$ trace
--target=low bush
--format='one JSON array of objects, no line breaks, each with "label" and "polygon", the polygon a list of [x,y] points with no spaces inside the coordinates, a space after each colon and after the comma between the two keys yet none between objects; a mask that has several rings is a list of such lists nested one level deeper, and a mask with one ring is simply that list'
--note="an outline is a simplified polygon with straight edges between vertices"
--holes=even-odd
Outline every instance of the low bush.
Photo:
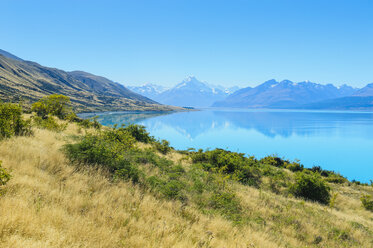
[{"label": "low bush", "polygon": [[242,218],[241,211],[241,207],[239,202],[235,194],[231,192],[216,192],[211,195],[211,196],[209,200],[209,206],[213,209],[218,210],[221,214],[229,219],[236,221],[240,221]]},{"label": "low bush", "polygon": [[298,162],[300,161],[298,160],[294,160],[296,161],[291,162],[288,160],[283,159],[278,157],[274,155],[269,155],[271,156],[267,156],[261,159],[259,162],[264,165],[268,165],[287,169],[293,172],[303,171],[304,170],[304,166]]},{"label": "low bush", "polygon": [[0,161],[0,186],[4,185],[11,179],[11,175],[9,173],[6,169],[2,167],[2,161]]},{"label": "low bush", "polygon": [[176,199],[184,201],[187,199],[185,195],[181,191],[185,188],[185,184],[177,180],[170,180],[166,182],[159,188],[162,194],[169,199]]},{"label": "low bush", "polygon": [[22,108],[19,104],[5,103],[0,103],[0,140],[5,138],[9,138],[15,135],[17,136],[26,135],[32,135],[31,124],[31,120],[24,120],[22,117]]},{"label": "low bush", "polygon": [[256,159],[252,157],[245,157],[243,153],[232,152],[221,149],[216,149],[209,151],[203,151],[201,148],[199,151],[189,153],[193,163],[199,163],[204,170],[227,175],[232,179],[240,182],[247,185],[258,186],[260,182],[260,172],[258,167],[258,163]]},{"label": "low bush", "polygon": [[115,172],[115,177],[118,178],[126,180],[130,180],[134,183],[140,183],[144,178],[145,177],[143,172],[137,167],[131,164],[129,161],[125,160],[120,160],[122,161],[118,161],[117,168],[117,169]]},{"label": "low bush", "polygon": [[140,125],[131,124],[129,125],[121,127],[128,132],[129,132],[129,134],[137,140],[137,141],[145,143],[149,143],[153,141],[154,141],[154,139],[146,130],[144,126]]},{"label": "low bush", "polygon": [[362,195],[360,199],[362,203],[362,204],[365,209],[373,212],[373,201],[371,196],[369,195]]},{"label": "low bush", "polygon": [[69,144],[65,145],[65,152],[70,160],[75,163],[84,163],[92,165],[101,165],[107,168],[113,172],[118,169],[118,161],[126,158],[126,153],[133,149],[135,140],[127,131],[122,128],[117,129],[105,130],[96,135],[88,134],[82,137],[81,141],[75,144]]},{"label": "low bush", "polygon": [[185,187],[185,185],[179,181],[175,180],[167,180],[163,179],[158,176],[150,176],[147,180],[148,185],[149,185],[152,190],[159,193],[164,197],[168,199],[178,200],[182,200],[186,199],[185,195],[181,192]]},{"label": "low bush", "polygon": [[260,180],[261,176],[260,173],[257,167],[254,167],[249,165],[245,165],[234,171],[232,178],[238,181],[245,185],[259,187],[259,186],[261,179]]},{"label": "low bush", "polygon": [[260,160],[259,162],[265,165],[269,165],[277,167],[281,167],[284,168],[287,161],[280,158],[274,155],[269,155],[271,156],[267,156],[261,159]]},{"label": "low bush", "polygon": [[318,202],[324,204],[328,204],[330,200],[330,188],[321,177],[318,173],[308,172],[298,172],[295,178],[295,183],[289,186],[289,190],[294,196]]},{"label": "low bush", "polygon": [[296,172],[303,171],[304,167],[302,164],[301,165],[297,159],[296,161],[292,162],[288,162],[288,160],[285,164],[285,168],[293,172]]},{"label": "low bush", "polygon": [[331,175],[327,177],[326,176],[325,181],[326,181],[331,183],[342,184],[346,182],[347,182],[349,181],[345,178],[339,175]]},{"label": "low bush", "polygon": [[281,190],[287,187],[288,185],[288,183],[287,183],[289,179],[283,171],[279,170],[276,174],[268,176],[269,179],[268,182],[269,189],[273,192],[277,194],[281,193]]},{"label": "low bush", "polygon": [[90,128],[101,129],[102,126],[97,120],[98,117],[97,116],[87,119],[74,118],[74,120],[72,120],[78,124],[78,126],[85,128]]},{"label": "low bush", "polygon": [[166,154],[172,150],[172,147],[170,147],[170,143],[166,140],[162,140],[160,141],[155,141],[154,144],[155,149],[163,154]]},{"label": "low bush", "polygon": [[47,117],[43,118],[39,116],[34,116],[33,119],[34,125],[40,128],[58,132],[64,131],[67,127],[68,124],[66,123],[58,123],[58,122],[53,116],[49,115]]}]

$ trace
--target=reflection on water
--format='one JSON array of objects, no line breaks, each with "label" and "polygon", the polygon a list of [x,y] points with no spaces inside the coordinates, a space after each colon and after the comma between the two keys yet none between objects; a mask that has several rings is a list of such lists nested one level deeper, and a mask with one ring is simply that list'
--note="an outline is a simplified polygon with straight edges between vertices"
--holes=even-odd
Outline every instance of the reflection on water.
[{"label": "reflection on water", "polygon": [[247,110],[204,110],[204,111],[173,113],[156,113],[152,112],[144,113],[106,113],[100,114],[98,119],[102,124],[107,125],[134,123],[145,125],[150,133],[156,137],[169,140],[173,146],[179,149],[186,149],[190,147],[199,148],[212,148],[219,147],[242,152],[261,157],[270,154],[275,154],[291,159],[300,159],[308,167],[315,165],[320,165],[324,168],[338,171],[352,179],[367,181],[373,178],[373,165],[371,157],[373,150],[373,113],[355,112],[311,112]]}]

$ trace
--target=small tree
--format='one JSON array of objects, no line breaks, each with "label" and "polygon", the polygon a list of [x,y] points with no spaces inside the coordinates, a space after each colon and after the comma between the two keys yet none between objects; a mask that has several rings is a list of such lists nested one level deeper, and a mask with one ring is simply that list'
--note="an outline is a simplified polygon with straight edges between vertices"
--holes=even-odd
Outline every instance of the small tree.
[{"label": "small tree", "polygon": [[330,188],[321,177],[318,173],[308,172],[303,172],[297,173],[295,183],[291,185],[289,190],[294,196],[303,198],[319,202],[323,204],[328,204],[330,200]]},{"label": "small tree", "polygon": [[37,102],[35,102],[32,106],[32,111],[36,112],[37,115],[43,118],[47,118],[48,114],[50,114],[56,116],[61,119],[65,119],[70,115],[72,111],[69,107],[70,102],[70,98],[66,96],[58,94],[54,94],[44,97]]},{"label": "small tree", "polygon": [[0,103],[0,139],[4,138],[8,138],[14,135],[27,135],[31,134],[31,125],[29,120],[25,121],[22,117],[22,108],[19,104],[5,103]]}]

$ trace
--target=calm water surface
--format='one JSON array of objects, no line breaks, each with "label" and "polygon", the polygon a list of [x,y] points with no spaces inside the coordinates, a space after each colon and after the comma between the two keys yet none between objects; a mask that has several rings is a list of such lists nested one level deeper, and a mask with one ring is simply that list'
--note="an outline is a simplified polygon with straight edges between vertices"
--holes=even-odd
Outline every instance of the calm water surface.
[{"label": "calm water surface", "polygon": [[273,154],[292,160],[298,159],[307,167],[318,165],[325,169],[333,170],[347,176],[350,180],[354,179],[366,182],[373,178],[373,113],[369,112],[312,112],[261,110],[225,110],[207,109],[202,111],[175,113],[105,113],[99,114],[99,122],[105,125],[135,123],[144,125],[151,134],[157,138],[169,140],[172,146],[178,149],[197,148],[222,148],[245,153],[259,158]]}]

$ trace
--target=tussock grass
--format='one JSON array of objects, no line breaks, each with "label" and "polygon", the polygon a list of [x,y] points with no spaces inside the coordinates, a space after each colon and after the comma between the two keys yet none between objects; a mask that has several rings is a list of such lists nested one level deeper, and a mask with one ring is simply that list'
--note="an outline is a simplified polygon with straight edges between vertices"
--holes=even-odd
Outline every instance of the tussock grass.
[{"label": "tussock grass", "polygon": [[[0,247],[155,247],[337,247],[373,247],[373,213],[366,210],[361,206],[360,198],[362,194],[373,194],[372,186],[340,184],[330,184],[333,193],[338,193],[333,208],[315,203],[301,200],[274,193],[268,190],[246,186],[235,182],[230,182],[230,186],[237,196],[241,204],[243,213],[248,217],[245,223],[238,225],[218,215],[205,215],[192,204],[186,206],[180,201],[162,199],[130,182],[114,181],[106,173],[98,168],[86,167],[78,169],[68,162],[60,148],[67,142],[73,142],[76,134],[95,131],[82,129],[73,124],[69,124],[66,130],[59,133],[35,128],[33,137],[16,137],[0,142],[0,159],[13,176],[6,186],[1,187],[0,206]],[[174,161],[181,161],[186,170],[190,164],[189,159],[183,159],[183,155],[172,151],[165,156]],[[140,144],[140,148],[149,146]]]}]

